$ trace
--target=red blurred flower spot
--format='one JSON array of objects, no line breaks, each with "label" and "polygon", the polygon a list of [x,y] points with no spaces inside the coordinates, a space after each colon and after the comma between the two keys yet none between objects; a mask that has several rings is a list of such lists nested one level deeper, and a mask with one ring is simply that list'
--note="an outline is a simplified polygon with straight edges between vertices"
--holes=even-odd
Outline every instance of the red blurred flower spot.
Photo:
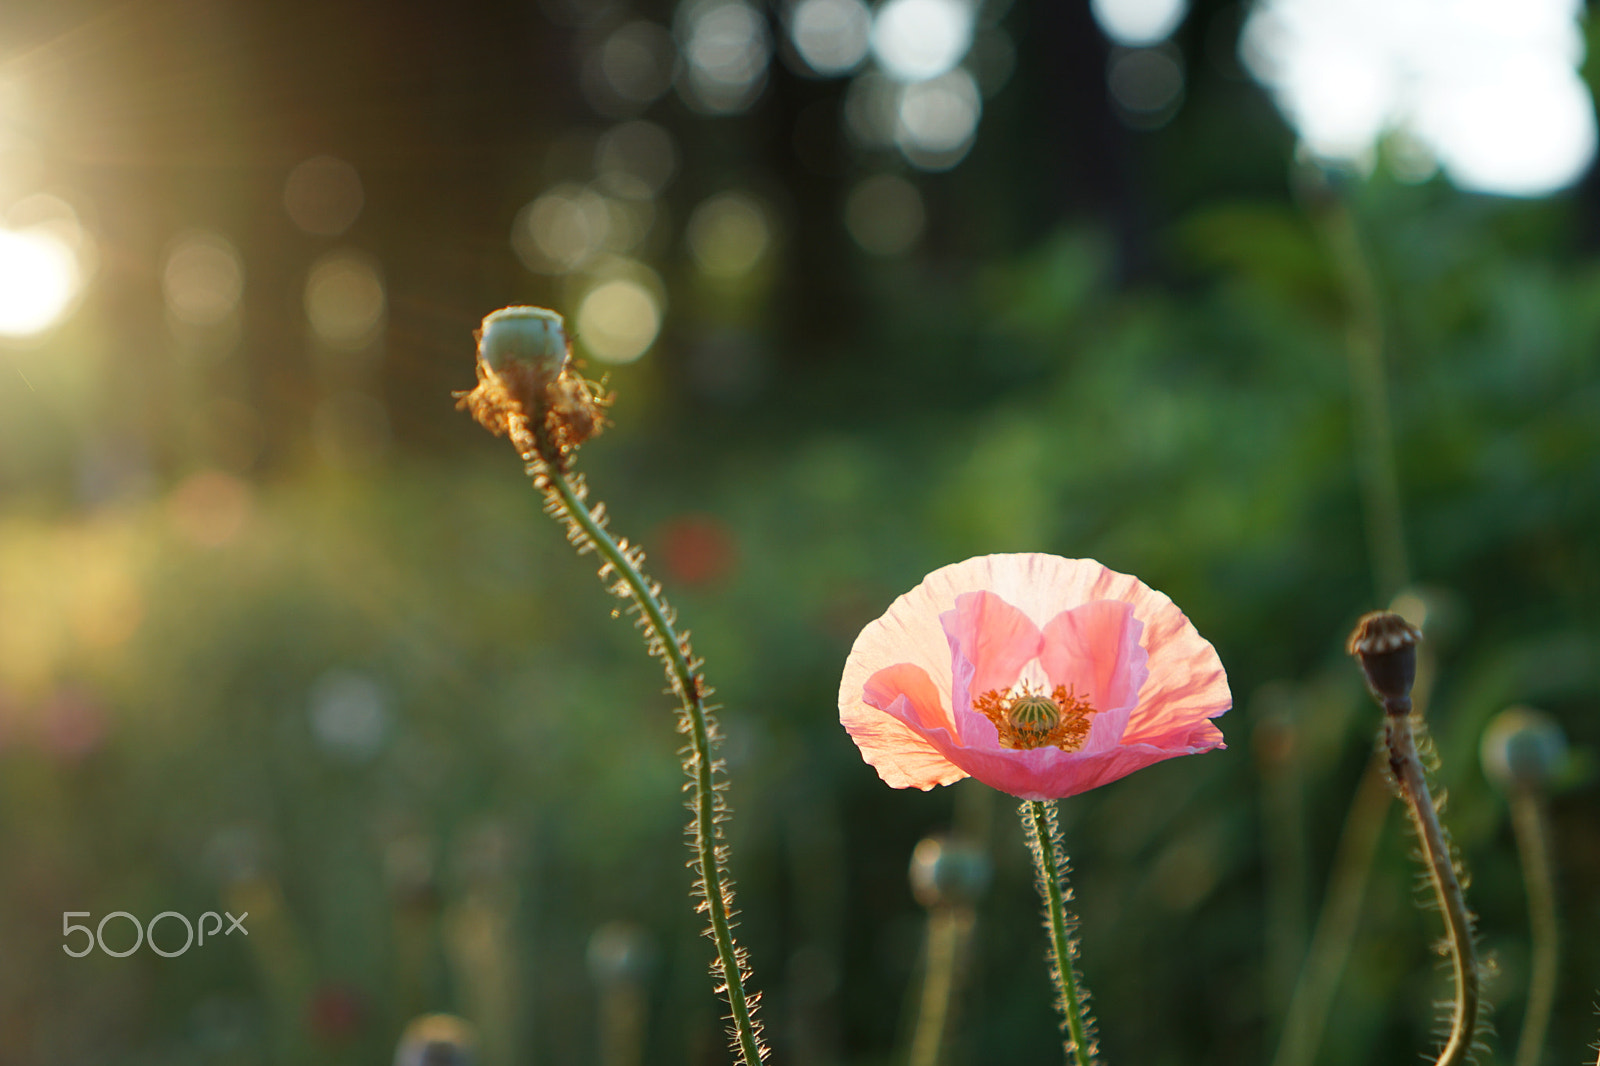
[{"label": "red blurred flower spot", "polygon": [[307,1007],[307,1024],[314,1035],[325,1042],[342,1042],[355,1036],[363,1026],[367,1012],[365,1000],[359,991],[344,985],[330,984],[321,986],[313,994]]},{"label": "red blurred flower spot", "polygon": [[737,566],[737,545],[732,532],[722,521],[707,515],[683,515],[670,520],[660,527],[657,539],[661,546],[660,557],[667,575],[671,581],[686,585],[704,585],[716,583],[728,577]]}]

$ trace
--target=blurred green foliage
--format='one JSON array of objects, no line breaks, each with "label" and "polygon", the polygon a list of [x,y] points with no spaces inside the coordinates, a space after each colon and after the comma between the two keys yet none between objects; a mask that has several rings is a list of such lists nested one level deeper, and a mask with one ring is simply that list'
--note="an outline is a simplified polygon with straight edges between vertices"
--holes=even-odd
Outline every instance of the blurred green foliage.
[{"label": "blurred green foliage", "polygon": [[[1508,703],[1535,703],[1561,721],[1580,755],[1600,745],[1600,281],[1580,197],[1523,205],[1372,177],[1312,196],[1289,173],[1283,135],[1259,103],[1237,120],[1238,152],[1195,146],[1247,89],[1208,73],[1178,121],[1128,148],[1147,184],[1148,239],[1083,210],[1028,224],[1040,180],[1003,169],[1031,151],[1042,58],[1024,48],[1019,86],[995,103],[995,150],[927,182],[934,232],[921,252],[882,261],[794,221],[768,288],[721,293],[668,262],[672,313],[653,353],[611,372],[616,424],[579,458],[619,532],[644,542],[723,702],[742,924],[777,1062],[877,1064],[905,1053],[924,923],[905,876],[917,840],[954,824],[991,846],[997,876],[980,909],[953,1062],[1052,1061],[1057,1052],[1035,893],[1010,801],[969,782],[923,795],[885,789],[836,724],[837,677],[855,632],[931,569],[973,554],[1026,549],[1097,558],[1170,594],[1221,653],[1235,693],[1224,753],[1166,763],[1062,805],[1089,983],[1108,1061],[1152,1066],[1266,1061],[1378,718],[1341,650],[1347,626],[1378,601],[1363,509],[1347,340],[1351,306],[1319,221],[1331,194],[1349,209],[1378,289],[1406,543],[1438,671],[1429,709],[1452,826],[1493,958],[1497,1058],[1516,1036],[1527,964],[1525,900],[1504,804],[1476,765],[1481,728]],[[394,426],[388,451],[318,451],[302,391],[319,378],[288,337],[290,253],[263,258],[258,337],[234,363],[185,364],[162,339],[153,285],[113,256],[103,295],[39,353],[6,351],[0,368],[0,1023],[0,1063],[384,1063],[410,1017],[450,1009],[479,1026],[486,1064],[595,1061],[602,987],[585,962],[592,932],[619,918],[646,931],[646,1062],[723,1062],[720,1015],[704,974],[711,952],[688,908],[677,740],[660,676],[520,476],[515,456],[449,410],[447,390],[471,385],[471,326],[500,301],[555,299],[554,285],[521,272],[483,218],[434,201],[408,218],[400,191],[425,167],[420,139],[375,162],[373,242],[391,267],[390,351],[368,372]],[[1416,908],[1409,841],[1391,816],[1322,1063],[1410,1063],[1436,1028],[1435,916]],[[1572,1059],[1595,1037],[1591,1001],[1600,976],[1600,832],[1592,781],[1582,775],[1552,800],[1567,952],[1548,1058]],[[62,954],[61,912],[199,913],[249,910],[249,938],[223,937],[175,958]],[[246,395],[264,443],[239,462],[194,420],[210,398]],[[720,343],[759,370],[749,391],[698,388],[694,366]],[[679,108],[666,117],[691,146],[716,137]],[[264,177],[214,178],[247,202]],[[505,139],[530,154],[543,132]]]}]

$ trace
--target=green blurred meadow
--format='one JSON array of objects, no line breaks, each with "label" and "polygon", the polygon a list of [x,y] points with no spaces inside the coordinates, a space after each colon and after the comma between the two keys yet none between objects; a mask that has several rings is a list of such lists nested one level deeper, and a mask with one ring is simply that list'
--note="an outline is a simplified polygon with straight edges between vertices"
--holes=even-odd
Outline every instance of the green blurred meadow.
[{"label": "green blurred meadow", "polygon": [[[1371,174],[1320,173],[1296,157],[1293,133],[1232,57],[1240,8],[1202,0],[1169,45],[1186,63],[1183,104],[1150,129],[1116,110],[1102,74],[1114,50],[1079,5],[989,4],[981,24],[1010,50],[968,155],[942,171],[849,134],[845,83],[809,73],[767,8],[777,53],[744,111],[717,115],[681,91],[593,82],[617,26],[674,26],[667,2],[416,3],[16,0],[0,9],[0,210],[42,194],[73,211],[82,291],[49,329],[0,340],[0,1065],[386,1063],[411,1017],[446,1010],[477,1026],[484,1065],[728,1062],[685,864],[679,742],[660,672],[523,478],[518,457],[454,410],[451,392],[472,385],[473,327],[503,303],[541,303],[575,316],[579,351],[616,391],[613,423],[578,459],[617,531],[643,543],[723,703],[741,939],[751,954],[777,1064],[904,1063],[919,999],[928,918],[906,882],[912,848],[930,833],[974,839],[994,863],[961,979],[947,1063],[1058,1062],[1037,899],[1012,800],[970,781],[924,794],[886,789],[837,724],[838,675],[856,632],[931,569],[974,555],[1020,550],[1096,558],[1171,595],[1221,654],[1235,698],[1224,752],[1164,763],[1062,805],[1087,979],[1108,1062],[1154,1066],[1270,1062],[1380,717],[1342,647],[1354,619],[1398,594],[1425,616],[1437,778],[1495,970],[1489,1061],[1512,1061],[1530,970],[1526,895],[1506,803],[1478,763],[1483,726],[1508,704],[1543,707],[1566,728],[1574,755],[1549,800],[1564,954],[1546,1062],[1579,1062],[1600,1031],[1600,830],[1593,769],[1600,727],[1600,201],[1593,178],[1547,199],[1500,199],[1397,176],[1382,152]],[[1391,803],[1319,1063],[1408,1063],[1430,1045],[1446,983],[1400,810]],[[248,913],[247,935],[216,936],[176,957],[64,953],[63,913]],[[667,171],[603,167],[628,122],[669,144]],[[569,236],[540,245],[532,202],[562,188]],[[298,210],[291,174],[324,155],[343,162]],[[622,251],[570,235],[596,201]],[[619,1009],[638,1025],[639,1050],[616,1047]],[[117,951],[134,933],[118,918],[102,934]],[[658,316],[638,358],[613,358]],[[578,306],[610,282],[615,302]]]}]

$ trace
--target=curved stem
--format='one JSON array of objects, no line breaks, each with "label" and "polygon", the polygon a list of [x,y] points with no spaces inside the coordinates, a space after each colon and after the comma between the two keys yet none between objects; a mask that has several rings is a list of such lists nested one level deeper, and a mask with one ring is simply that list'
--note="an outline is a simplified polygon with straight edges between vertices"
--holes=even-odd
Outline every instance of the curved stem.
[{"label": "curved stem", "polygon": [[661,597],[660,586],[642,574],[642,551],[612,537],[605,527],[603,505],[588,506],[582,480],[531,459],[531,473],[551,502],[550,511],[569,522],[569,538],[581,551],[594,550],[604,561],[599,573],[614,593],[632,599],[651,654],[663,660],[671,689],[680,701],[680,730],[690,738],[683,765],[692,782],[691,826],[701,908],[709,916],[708,934],[716,946],[717,958],[712,970],[730,1007],[731,1042],[742,1066],[757,1066],[766,1056],[755,1014],[756,997],[746,993],[745,984],[750,975],[747,959],[732,935],[733,887],[725,869],[727,847],[721,827],[730,813],[723,798],[720,762],[713,759],[713,748],[719,737],[705,701],[709,692],[686,635],[674,630],[674,613]]},{"label": "curved stem", "polygon": [[1559,939],[1551,855],[1548,846],[1542,797],[1533,788],[1521,787],[1512,791],[1511,802],[1514,830],[1518,843],[1528,900],[1532,949],[1531,974],[1522,1027],[1513,1066],[1534,1066],[1538,1063],[1548,1029],[1558,977]]},{"label": "curved stem", "polygon": [[1438,819],[1415,744],[1409,699],[1385,701],[1386,727],[1390,766],[1417,830],[1422,856],[1444,917],[1453,970],[1455,993],[1449,1036],[1436,1061],[1436,1066],[1459,1066],[1468,1060],[1477,1026],[1480,998],[1480,982],[1470,913],[1466,903],[1446,837]]},{"label": "curved stem", "polygon": [[1064,1048],[1075,1066],[1092,1066],[1095,1058],[1090,1026],[1084,1010],[1087,993],[1081,988],[1073,963],[1072,932],[1076,921],[1066,912],[1065,903],[1070,897],[1070,889],[1064,887],[1067,860],[1061,843],[1054,802],[1024,801],[1020,809],[1028,842],[1035,861],[1038,887],[1046,906],[1046,925],[1050,935],[1050,970],[1068,1039]]}]

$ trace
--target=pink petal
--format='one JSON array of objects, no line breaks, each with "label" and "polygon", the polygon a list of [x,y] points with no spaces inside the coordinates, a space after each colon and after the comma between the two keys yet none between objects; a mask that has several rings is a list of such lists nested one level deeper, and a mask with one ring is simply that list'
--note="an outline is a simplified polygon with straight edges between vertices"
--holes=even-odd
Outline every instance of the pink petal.
[{"label": "pink petal", "polygon": [[[947,635],[952,661],[952,685],[951,704],[963,725],[974,695],[994,690],[1005,690],[1015,683],[1024,665],[1039,655],[1043,640],[1039,628],[1019,610],[991,592],[962,593],[955,600],[955,609],[941,613],[940,620]],[[964,728],[960,735],[971,742]]]},{"label": "pink petal", "polygon": [[1146,663],[1149,653],[1138,643],[1144,627],[1128,603],[1103,599],[1062,612],[1044,626],[1041,664],[1053,685],[1068,685],[1097,710],[1083,750],[1095,751],[1111,746],[1121,739],[1147,676]]},{"label": "pink petal", "polygon": [[863,689],[863,699],[869,706],[891,713],[898,702],[905,701],[898,716],[909,726],[919,731],[936,728],[951,729],[950,716],[941,703],[940,695],[925,670],[912,664],[902,663],[887,667],[873,674]]},{"label": "pink petal", "polygon": [[891,715],[874,709],[849,711],[841,715],[841,722],[856,744],[864,761],[873,766],[882,780],[891,787],[928,789],[952,783],[969,775],[949,761],[936,747]]},{"label": "pink petal", "polygon": [[[1220,732],[1207,721],[1194,726],[1191,735],[1167,738],[1169,744],[1117,744],[1097,752],[1067,753],[1051,746],[1022,751],[1003,749],[992,753],[969,748],[943,752],[967,774],[997,789],[1024,799],[1053,799],[1075,795],[1112,782],[1155,763],[1183,755],[1196,754],[1222,746]],[[942,747],[943,736],[934,734],[929,738]]]},{"label": "pink petal", "polygon": [[941,784],[948,784],[967,776],[941,753],[940,748],[924,737],[925,730],[936,730],[940,736],[948,737],[949,716],[940,705],[938,693],[925,670],[909,664],[898,664],[875,673],[864,687],[867,706],[841,710],[841,721],[854,740],[864,760],[875,768],[883,780],[893,787],[915,787],[925,790]]}]

